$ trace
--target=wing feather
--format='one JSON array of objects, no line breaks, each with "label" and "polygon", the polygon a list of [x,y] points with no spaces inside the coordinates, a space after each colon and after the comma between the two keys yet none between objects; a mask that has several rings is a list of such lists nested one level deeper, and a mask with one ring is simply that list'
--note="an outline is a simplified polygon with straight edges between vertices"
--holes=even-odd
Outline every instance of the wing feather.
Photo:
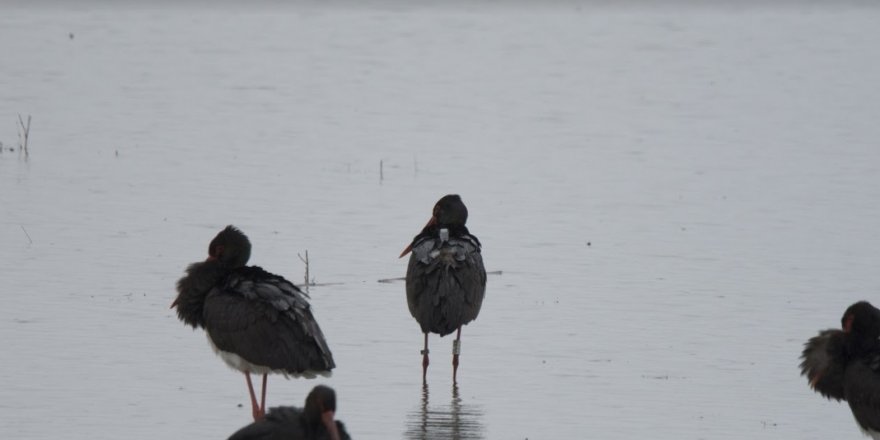
[{"label": "wing feather", "polygon": [[880,376],[877,371],[880,367],[880,355],[875,354],[863,359],[858,359],[850,362],[846,369],[844,386],[847,401],[859,425],[866,430],[880,431]]},{"label": "wing feather", "polygon": [[802,353],[800,366],[802,375],[806,376],[811,387],[825,397],[830,399],[845,400],[844,379],[847,362],[845,352],[845,334],[842,330],[830,329],[822,331],[816,336],[808,340]]},{"label": "wing feather", "polygon": [[205,327],[218,349],[237,354],[249,362],[294,374],[310,371],[328,371],[335,366],[332,356],[323,334],[314,317],[308,302],[308,296],[284,278],[267,272],[258,267],[247,267],[233,272],[221,286],[211,291],[206,299],[204,309]]},{"label": "wing feather", "polygon": [[446,242],[435,236],[424,236],[418,237],[413,247],[407,271],[407,295],[410,312],[419,323],[423,331],[438,333],[442,336],[448,334],[477,317],[485,294],[486,275],[478,242],[473,236],[465,235],[460,237],[451,237]]}]

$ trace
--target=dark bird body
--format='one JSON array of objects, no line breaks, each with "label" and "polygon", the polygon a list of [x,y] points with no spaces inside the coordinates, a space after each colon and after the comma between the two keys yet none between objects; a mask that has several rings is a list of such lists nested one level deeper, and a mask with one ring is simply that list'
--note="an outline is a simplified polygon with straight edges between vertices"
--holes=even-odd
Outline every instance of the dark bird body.
[{"label": "dark bird body", "polygon": [[228,440],[351,440],[345,428],[343,423],[334,419],[336,408],[335,393],[331,388],[324,386],[316,386],[310,393],[306,400],[304,409],[288,406],[271,408],[264,419],[253,423],[242,428],[231,436]]},{"label": "dark bird body", "polygon": [[410,312],[419,324],[423,333],[435,333],[444,336],[456,331],[460,327],[476,319],[480,311],[485,292],[486,275],[480,251],[481,247],[479,241],[468,233],[466,227],[459,230],[450,230],[446,238],[441,237],[439,230],[432,229],[417,236],[413,243],[411,256],[408,265],[406,281],[407,300]]},{"label": "dark bird body", "polygon": [[411,252],[406,275],[406,289],[408,306],[411,314],[416,320],[425,336],[425,344],[423,352],[423,381],[425,380],[428,363],[428,333],[438,333],[441,337],[457,331],[456,339],[453,344],[453,378],[456,379],[460,346],[461,327],[477,318],[485,295],[486,275],[481,254],[481,245],[477,237],[471,234],[465,225],[469,213],[458,195],[447,195],[439,200],[434,208],[432,218],[401,255]]},{"label": "dark bird body", "polygon": [[[307,295],[281,276],[275,275],[255,266],[245,266],[250,254],[250,243],[245,235],[230,225],[218,234],[209,247],[209,257],[206,261],[192,264],[188,267],[186,276],[180,279],[177,286],[179,294],[172,307],[176,307],[180,319],[190,326],[204,328],[212,347],[229,366],[244,373],[248,383],[255,419],[262,417],[265,407],[266,374],[275,373],[297,377],[328,376],[335,365],[330,351],[310,308]],[[249,373],[263,374],[262,405],[257,405]]]},{"label": "dark bird body", "polygon": [[867,302],[860,302],[854,304],[847,309],[842,318],[842,330],[832,329],[822,331],[806,343],[802,355],[801,372],[808,378],[810,386],[826,398],[847,401],[856,420],[863,432],[876,440],[880,440],[880,339],[880,311]]}]

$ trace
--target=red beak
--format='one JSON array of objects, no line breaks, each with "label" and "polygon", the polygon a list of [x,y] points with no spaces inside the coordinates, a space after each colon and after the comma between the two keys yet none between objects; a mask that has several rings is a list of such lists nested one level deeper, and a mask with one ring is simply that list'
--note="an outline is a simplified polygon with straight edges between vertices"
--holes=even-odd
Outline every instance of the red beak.
[{"label": "red beak", "polygon": [[822,377],[822,374],[820,373],[818,374],[810,380],[810,385],[812,389],[816,389],[816,385]]},{"label": "red beak", "polygon": [[340,438],[339,434],[334,418],[335,414],[334,411],[328,411],[323,412],[321,416],[322,422],[327,430],[331,440],[339,440]]},{"label": "red beak", "polygon": [[[422,231],[423,231],[433,225],[437,224],[437,220],[435,216],[432,216],[426,224]],[[402,252],[399,257],[400,258],[404,257],[406,255],[411,252],[412,248],[412,243],[410,243]]]}]

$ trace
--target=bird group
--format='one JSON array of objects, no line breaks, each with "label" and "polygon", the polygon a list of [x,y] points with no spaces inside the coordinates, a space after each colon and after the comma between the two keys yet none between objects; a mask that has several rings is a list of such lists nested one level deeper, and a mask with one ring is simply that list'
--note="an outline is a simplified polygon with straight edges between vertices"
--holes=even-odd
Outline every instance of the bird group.
[{"label": "bird group", "polygon": [[876,440],[880,440],[880,311],[868,302],[860,301],[848,307],[841,318],[841,329],[827,329],[808,340],[802,353],[801,372],[808,380],[811,387],[826,398],[846,401],[862,431]]},{"label": "bird group", "polygon": [[[335,363],[327,342],[312,312],[308,295],[286,279],[255,266],[247,266],[251,251],[251,244],[246,235],[234,226],[227,226],[209,243],[207,260],[190,264],[177,284],[178,295],[171,307],[176,308],[179,319],[194,328],[203,328],[213,349],[228,366],[243,373],[247,384],[254,422],[235,433],[229,440],[284,439],[349,439],[343,424],[335,420],[336,398],[334,390],[324,385],[315,386],[306,399],[304,408],[278,407],[266,411],[267,376],[270,372],[295,377],[330,376]],[[460,196],[452,194],[443,197],[435,204],[431,219],[400,255],[411,253],[406,273],[406,292],[409,309],[424,334],[422,378],[425,382],[428,363],[428,333],[448,334],[457,332],[453,347],[453,382],[457,378],[460,350],[461,327],[477,318],[485,294],[486,274],[482,261],[480,241],[466,227],[468,212]],[[251,377],[252,372],[262,377],[259,402]]]}]

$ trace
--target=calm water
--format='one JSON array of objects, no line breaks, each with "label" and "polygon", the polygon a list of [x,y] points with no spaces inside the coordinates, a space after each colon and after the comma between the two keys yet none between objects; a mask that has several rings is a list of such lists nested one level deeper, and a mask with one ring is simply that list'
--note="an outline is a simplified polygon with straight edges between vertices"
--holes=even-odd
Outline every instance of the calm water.
[{"label": "calm water", "polygon": [[[369,7],[190,7],[6,6],[0,15],[0,143],[0,275],[4,303],[0,311],[0,438],[224,438],[249,421],[245,381],[213,355],[202,332],[183,327],[169,308],[185,264],[205,258],[208,242],[226,223],[240,226],[254,242],[252,262],[300,282],[305,270],[297,255],[309,250],[313,305],[339,365],[329,384],[339,392],[339,415],[357,439],[633,439],[798,439],[860,438],[847,406],[826,401],[808,389],[797,368],[800,345],[819,329],[835,326],[847,304],[862,299],[879,301],[880,160],[879,9],[787,5],[774,9],[677,5],[664,7],[575,5],[415,8],[392,5]],[[403,282],[376,282],[404,275],[406,261],[395,258],[428,218],[436,198],[460,192],[470,209],[470,230],[480,237],[490,278],[480,319],[464,328],[459,387],[451,386],[451,339],[433,337],[427,389],[421,385],[419,328],[406,309]],[[300,404],[315,382],[270,378],[268,405]],[[18,114],[33,116],[28,160],[15,151]]]}]

